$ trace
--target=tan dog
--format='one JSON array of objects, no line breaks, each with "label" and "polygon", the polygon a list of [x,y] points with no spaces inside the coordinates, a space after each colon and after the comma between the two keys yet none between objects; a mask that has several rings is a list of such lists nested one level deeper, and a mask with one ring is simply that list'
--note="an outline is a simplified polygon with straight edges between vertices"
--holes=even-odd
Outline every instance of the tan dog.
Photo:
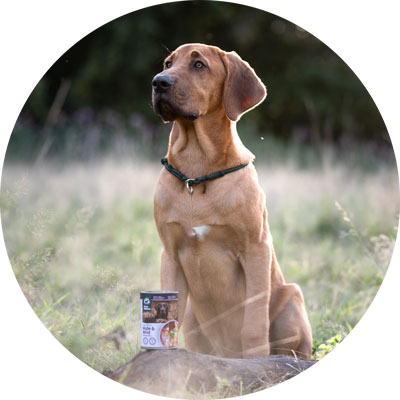
[{"label": "tan dog", "polygon": [[[243,113],[258,105],[266,96],[265,88],[250,66],[234,52],[225,52],[216,47],[199,44],[188,44],[180,47],[166,58],[163,71],[153,78],[153,108],[166,121],[173,121],[167,156],[169,170],[163,168],[157,185],[154,202],[154,213],[158,231],[164,247],[161,268],[161,290],[179,290],[179,321],[183,322],[185,347],[192,351],[226,357],[256,357],[271,354],[295,354],[306,359],[311,358],[312,338],[301,289],[295,284],[286,284],[275,256],[271,234],[268,226],[264,195],[259,185],[256,171],[252,163],[254,156],[244,146],[237,135],[235,123]],[[220,178],[209,180],[192,186],[193,181],[184,182],[187,177],[196,178],[237,166],[241,168]]]}]

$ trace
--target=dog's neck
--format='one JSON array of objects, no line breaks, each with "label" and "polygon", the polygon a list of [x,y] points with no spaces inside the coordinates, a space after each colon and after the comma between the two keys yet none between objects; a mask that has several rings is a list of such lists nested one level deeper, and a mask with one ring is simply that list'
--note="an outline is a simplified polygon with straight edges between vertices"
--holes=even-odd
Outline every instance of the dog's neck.
[{"label": "dog's neck", "polygon": [[193,121],[182,119],[178,119],[174,121],[170,135],[167,157],[170,164],[181,171],[188,176],[193,177],[199,176],[211,173],[217,170],[221,170],[252,161],[255,157],[242,143],[236,131],[236,123],[228,119],[224,111],[219,110],[200,117]]}]

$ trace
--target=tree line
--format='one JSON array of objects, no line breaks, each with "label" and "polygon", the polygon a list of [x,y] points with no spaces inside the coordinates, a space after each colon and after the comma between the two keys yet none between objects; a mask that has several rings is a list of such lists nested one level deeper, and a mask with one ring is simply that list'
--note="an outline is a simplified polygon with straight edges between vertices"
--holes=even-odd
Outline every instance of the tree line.
[{"label": "tree line", "polygon": [[[262,10],[236,4],[214,1],[182,1],[154,6],[133,12],[108,23],[89,34],[64,53],[49,69],[37,85],[25,105],[20,116],[20,126],[28,125],[35,130],[35,140],[42,140],[49,131],[43,128],[81,119],[99,118],[105,111],[126,122],[140,120],[143,126],[152,126],[161,122],[151,109],[151,79],[162,68],[162,61],[167,54],[183,43],[198,42],[215,45],[227,51],[235,50],[242,58],[250,63],[267,87],[268,93],[266,101],[245,117],[247,123],[252,125],[257,132],[264,132],[283,139],[315,143],[328,142],[339,146],[351,142],[391,144],[384,123],[376,106],[364,86],[341,58],[314,36],[293,23]],[[128,130],[126,135],[139,135],[138,130]],[[57,142],[57,136],[51,140]]]}]

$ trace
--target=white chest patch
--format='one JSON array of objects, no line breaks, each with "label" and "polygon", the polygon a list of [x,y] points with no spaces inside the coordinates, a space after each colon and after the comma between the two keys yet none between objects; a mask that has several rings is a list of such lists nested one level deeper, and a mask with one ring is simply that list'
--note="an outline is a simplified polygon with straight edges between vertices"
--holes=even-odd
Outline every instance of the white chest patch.
[{"label": "white chest patch", "polygon": [[208,226],[196,226],[198,227],[193,227],[190,233],[189,234],[190,237],[196,237],[200,239],[201,240],[203,240],[205,235],[209,232],[211,228]]}]

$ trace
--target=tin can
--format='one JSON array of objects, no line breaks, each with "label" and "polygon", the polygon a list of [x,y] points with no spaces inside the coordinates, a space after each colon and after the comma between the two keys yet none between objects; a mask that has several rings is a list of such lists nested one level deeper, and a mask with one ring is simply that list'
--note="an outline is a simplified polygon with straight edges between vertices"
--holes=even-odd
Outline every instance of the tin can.
[{"label": "tin can", "polygon": [[140,312],[141,326],[140,339],[141,347],[145,349],[173,349],[178,347],[178,292],[172,291],[144,291],[140,293]]}]

